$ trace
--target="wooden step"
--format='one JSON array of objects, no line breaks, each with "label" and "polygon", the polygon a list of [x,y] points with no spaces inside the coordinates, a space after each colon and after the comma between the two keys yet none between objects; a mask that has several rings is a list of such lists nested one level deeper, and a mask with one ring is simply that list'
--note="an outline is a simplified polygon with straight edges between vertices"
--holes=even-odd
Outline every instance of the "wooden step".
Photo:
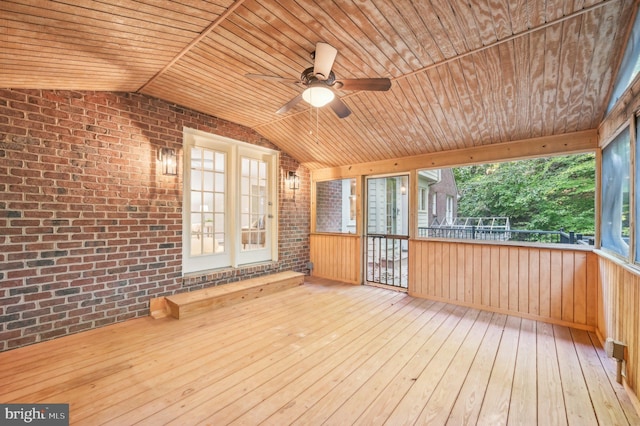
[{"label": "wooden step", "polygon": [[151,317],[158,318],[169,316],[180,319],[214,309],[235,304],[243,301],[260,297],[303,284],[305,275],[302,273],[291,271],[282,272],[248,279],[232,283],[155,299],[150,302]]}]

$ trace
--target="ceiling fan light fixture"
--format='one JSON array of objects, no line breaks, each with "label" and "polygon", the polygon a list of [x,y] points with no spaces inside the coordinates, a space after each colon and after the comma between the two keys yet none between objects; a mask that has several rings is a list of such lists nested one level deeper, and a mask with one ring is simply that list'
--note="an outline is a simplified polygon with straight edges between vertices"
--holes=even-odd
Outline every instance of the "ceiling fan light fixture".
[{"label": "ceiling fan light fixture", "polygon": [[302,97],[304,101],[305,101],[314,107],[319,108],[324,106],[331,102],[335,97],[334,92],[329,88],[323,85],[311,85],[302,92]]}]

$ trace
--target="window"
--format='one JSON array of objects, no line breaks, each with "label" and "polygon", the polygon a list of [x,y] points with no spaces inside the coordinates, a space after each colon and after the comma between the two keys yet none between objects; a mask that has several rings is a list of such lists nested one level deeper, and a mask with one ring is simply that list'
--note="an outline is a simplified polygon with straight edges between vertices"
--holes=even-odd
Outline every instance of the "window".
[{"label": "window", "polygon": [[184,134],[185,165],[184,170],[184,194],[183,271],[187,273],[272,260],[277,260],[277,227],[275,203],[275,177],[278,155],[275,151],[191,129],[185,129]]},{"label": "window", "polygon": [[[626,258],[627,262],[640,263],[640,199],[637,195],[640,187],[640,168],[638,164],[640,153],[638,145],[640,119],[625,108],[624,112],[630,120],[629,125],[602,150],[601,203],[601,247]],[[636,12],[635,19],[628,38],[627,45],[613,87],[606,114],[611,112],[615,106],[621,103],[620,99],[628,90],[640,71],[640,13]],[[633,185],[636,197],[630,197],[630,189]],[[636,219],[630,222],[631,216]],[[634,154],[633,162],[630,154]],[[631,206],[632,199],[636,199]]]},{"label": "window", "polygon": [[630,164],[630,136],[629,127],[622,131],[611,143],[604,148],[602,155],[602,201],[601,246],[625,257],[629,255],[629,190]]},{"label": "window", "polygon": [[447,224],[453,224],[453,216],[454,218],[453,211],[454,207],[453,196],[449,195],[447,195],[446,202],[446,209],[445,213],[446,221]]},{"label": "window", "polygon": [[432,214],[433,216],[437,216],[437,194],[434,192],[432,195]]},{"label": "window", "polygon": [[428,188],[423,187],[419,187],[418,198],[418,210],[423,212],[427,211],[428,193]]},{"label": "window", "polygon": [[316,224],[315,231],[321,233],[356,233],[356,181],[353,177],[349,179],[344,179],[316,182],[315,190],[316,210]]}]

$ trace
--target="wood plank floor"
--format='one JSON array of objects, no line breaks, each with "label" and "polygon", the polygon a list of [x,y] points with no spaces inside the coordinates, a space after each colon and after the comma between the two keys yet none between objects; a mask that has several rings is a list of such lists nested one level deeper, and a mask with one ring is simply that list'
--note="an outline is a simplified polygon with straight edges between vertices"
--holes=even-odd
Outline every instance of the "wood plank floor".
[{"label": "wood plank floor", "polygon": [[301,425],[451,424],[514,425],[639,425],[640,420],[621,385],[615,382],[614,364],[606,357],[595,336],[584,331],[415,298],[402,293],[374,287],[346,285],[311,279],[299,287],[183,320],[143,318],[7,352],[0,353],[0,403],[70,403],[71,424],[88,425],[172,424]]}]

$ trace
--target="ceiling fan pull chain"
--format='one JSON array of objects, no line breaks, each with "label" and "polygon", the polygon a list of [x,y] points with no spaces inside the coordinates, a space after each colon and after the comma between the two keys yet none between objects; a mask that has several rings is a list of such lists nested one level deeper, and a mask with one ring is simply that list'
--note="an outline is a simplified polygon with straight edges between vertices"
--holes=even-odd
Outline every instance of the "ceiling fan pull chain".
[{"label": "ceiling fan pull chain", "polygon": [[319,145],[319,108],[316,108],[316,144]]}]

